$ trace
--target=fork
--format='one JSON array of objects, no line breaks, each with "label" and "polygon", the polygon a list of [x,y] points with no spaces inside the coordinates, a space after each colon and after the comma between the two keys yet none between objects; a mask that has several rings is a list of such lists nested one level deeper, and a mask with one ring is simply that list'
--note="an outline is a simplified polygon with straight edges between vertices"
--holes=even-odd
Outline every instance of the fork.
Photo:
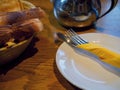
[{"label": "fork", "polygon": [[89,42],[85,40],[79,35],[74,31],[71,29],[67,30],[66,30],[65,34],[66,38],[69,38],[76,46],[79,45],[88,43]]}]

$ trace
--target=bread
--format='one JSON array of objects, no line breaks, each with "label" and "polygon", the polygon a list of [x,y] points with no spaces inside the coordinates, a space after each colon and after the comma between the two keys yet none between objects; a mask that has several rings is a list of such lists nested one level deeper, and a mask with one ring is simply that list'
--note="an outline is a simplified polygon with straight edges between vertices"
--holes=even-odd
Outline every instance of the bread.
[{"label": "bread", "polygon": [[38,19],[29,19],[31,20],[27,20],[23,22],[23,23],[18,26],[14,28],[15,27],[11,27],[13,28],[13,33],[12,31],[11,35],[14,39],[15,41],[13,42],[18,43],[27,39],[31,37],[35,34],[40,32],[41,31],[43,27],[41,21]]},{"label": "bread", "polygon": [[15,11],[19,11],[23,9],[23,4],[22,6],[21,0],[0,0],[0,12],[8,12]]},{"label": "bread", "polygon": [[7,24],[11,25],[15,23],[20,22],[31,19],[36,18],[42,18],[44,15],[44,11],[42,9],[38,8],[32,8],[32,9],[20,11],[8,12],[4,13],[0,13],[0,26],[3,25],[9,25]]},{"label": "bread", "polygon": [[[38,20],[44,16],[44,11],[40,8],[36,8],[36,7],[29,9],[19,10],[21,9],[20,4],[21,1],[22,1],[23,5],[26,6],[26,5],[30,7],[31,7],[31,4],[28,2],[23,2],[23,0],[13,0],[9,1],[11,0],[1,0],[0,3],[1,4],[3,5],[1,6],[0,7],[4,7],[2,9],[0,8],[2,10],[4,10],[4,12],[1,11],[0,14],[0,48],[5,47],[8,42],[18,43],[30,38],[30,37],[34,36],[35,33],[41,31],[43,27],[41,22],[42,21]],[[11,7],[14,6],[14,8],[11,8],[11,10],[9,8],[9,7]],[[8,10],[9,9],[11,11],[9,12],[8,11]],[[8,9],[5,9],[7,8],[8,8]],[[14,11],[15,10],[17,11]]]},{"label": "bread", "polygon": [[[30,43],[32,39],[38,32],[42,30],[43,26],[42,27],[42,22],[38,19],[42,18],[42,11],[40,11],[41,13],[37,13],[38,16],[40,14],[40,17],[36,17],[36,14],[35,16],[32,14],[33,17],[32,18],[30,13],[29,16],[26,12],[26,15],[24,12],[24,15],[20,14],[18,15],[17,13],[18,16],[21,15],[23,16],[22,19],[17,19],[16,21],[16,18],[20,18],[16,16],[11,14],[10,16],[8,13],[15,13],[16,10],[18,13],[22,11],[26,10],[30,11],[29,10],[36,7],[31,3],[26,0],[0,0],[0,5],[1,5],[0,8],[0,33],[1,31],[0,38],[0,66],[6,64],[15,59],[23,52]],[[18,1],[22,1],[23,7],[24,5],[23,10],[22,9],[21,11],[22,7]],[[2,3],[4,2],[8,4],[9,5],[2,5],[1,4],[4,4]],[[9,23],[11,22],[11,19],[13,23]],[[3,18],[4,16],[4,20]],[[5,8],[2,8],[3,7]],[[5,16],[6,15],[8,16]]]}]

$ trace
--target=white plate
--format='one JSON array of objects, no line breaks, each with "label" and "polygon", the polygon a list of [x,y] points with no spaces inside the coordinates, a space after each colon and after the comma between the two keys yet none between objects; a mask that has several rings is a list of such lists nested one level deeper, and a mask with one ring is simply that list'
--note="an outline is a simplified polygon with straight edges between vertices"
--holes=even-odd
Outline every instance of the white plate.
[{"label": "white plate", "polygon": [[[56,54],[56,63],[59,70],[64,77],[70,82],[74,85],[80,88],[87,90],[120,90],[120,76],[117,75],[112,72],[111,72],[106,69],[101,65],[95,61],[90,58],[77,53],[69,46],[65,43],[63,43],[58,49],[57,53]],[[80,35],[85,39],[91,42],[93,42],[97,43],[101,45],[118,53],[120,53],[120,46],[119,48],[120,42],[120,38],[119,38],[112,36],[104,34],[96,33],[89,33],[85,34]]]}]

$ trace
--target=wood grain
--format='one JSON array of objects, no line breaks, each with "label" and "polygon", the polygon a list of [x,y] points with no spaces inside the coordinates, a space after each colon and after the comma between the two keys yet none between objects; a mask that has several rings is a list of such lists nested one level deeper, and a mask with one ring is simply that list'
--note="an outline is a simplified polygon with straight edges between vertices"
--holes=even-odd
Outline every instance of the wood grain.
[{"label": "wood grain", "polygon": [[[60,73],[56,65],[55,60],[56,52],[61,42],[54,37],[56,37],[55,34],[57,32],[64,32],[65,29],[60,25],[58,24],[53,15],[53,6],[50,0],[27,0],[29,1],[35,5],[35,6],[40,7],[45,11],[46,15],[45,17],[41,19],[42,23],[43,23],[44,27],[43,31],[38,34],[37,37],[34,38],[31,43],[22,55],[18,58],[12,62],[4,66],[0,67],[0,90],[81,90],[76,87],[68,82]],[[97,32],[104,33],[120,37],[120,22],[119,24],[120,19],[119,14],[120,16],[120,1],[119,1],[115,9],[105,16],[97,21],[95,26],[86,30],[79,30],[76,32],[80,34],[84,33],[88,33]]]}]

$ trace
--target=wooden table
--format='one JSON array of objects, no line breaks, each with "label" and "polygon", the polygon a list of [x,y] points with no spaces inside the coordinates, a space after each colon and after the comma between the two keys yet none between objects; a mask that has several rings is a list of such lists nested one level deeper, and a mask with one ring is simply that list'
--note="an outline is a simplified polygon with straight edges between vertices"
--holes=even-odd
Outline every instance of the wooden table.
[{"label": "wooden table", "polygon": [[[42,32],[41,31],[39,35],[37,35],[37,38],[34,38],[30,45],[20,57],[7,65],[3,67],[0,67],[0,90],[79,90],[79,89],[71,84],[62,76],[57,67],[55,62],[56,52],[58,48],[61,43],[55,39],[55,32],[64,32],[65,29],[58,24],[53,15],[53,7],[51,2],[49,1],[51,0],[27,0],[29,1],[38,7],[40,7],[46,12],[46,16],[40,20],[43,22],[44,28]],[[109,34],[120,37],[120,1],[119,1],[116,8],[111,12],[107,15],[97,21],[96,26],[87,30],[76,32],[80,34],[85,33],[97,32]]]}]

